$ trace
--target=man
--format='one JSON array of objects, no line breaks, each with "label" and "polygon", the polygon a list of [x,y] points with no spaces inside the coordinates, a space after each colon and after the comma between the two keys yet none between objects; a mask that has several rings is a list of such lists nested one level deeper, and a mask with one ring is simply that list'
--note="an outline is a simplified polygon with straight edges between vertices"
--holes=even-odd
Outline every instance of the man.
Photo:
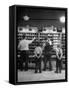
[{"label": "man", "polygon": [[39,43],[38,41],[37,46],[34,51],[35,57],[35,73],[39,72],[38,71],[38,69],[40,74],[41,72],[41,61],[42,49],[39,44]]},{"label": "man", "polygon": [[44,61],[44,66],[43,70],[46,71],[47,67],[47,62],[49,62],[49,70],[51,71],[52,70],[51,57],[52,44],[51,40],[47,37],[45,39],[45,43],[43,43],[44,51],[44,56],[43,63]]},{"label": "man", "polygon": [[57,45],[56,52],[56,69],[55,73],[61,73],[61,70],[62,66],[61,68],[62,56],[62,50],[60,46],[61,45]]},{"label": "man", "polygon": [[34,38],[31,40],[27,40],[25,36],[25,33],[23,36],[23,40],[20,41],[18,47],[18,48],[21,52],[20,56],[21,55],[20,65],[20,69],[23,70],[23,62],[25,62],[25,71],[29,70],[28,69],[28,56],[29,44],[31,44],[34,40],[36,38]]}]

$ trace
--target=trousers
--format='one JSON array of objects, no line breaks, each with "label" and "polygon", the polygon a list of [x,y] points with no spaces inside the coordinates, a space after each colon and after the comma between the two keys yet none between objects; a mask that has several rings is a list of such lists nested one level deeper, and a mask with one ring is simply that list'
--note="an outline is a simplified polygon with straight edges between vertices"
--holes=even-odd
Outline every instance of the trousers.
[{"label": "trousers", "polygon": [[41,57],[39,58],[36,57],[35,60],[35,73],[39,72],[38,71],[38,69],[41,74]]},{"label": "trousers", "polygon": [[56,72],[60,72],[61,74],[62,64],[61,65],[62,61],[63,60],[59,60],[57,57],[56,59]]},{"label": "trousers", "polygon": [[51,54],[45,54],[44,56],[43,63],[44,61],[44,66],[43,70],[46,70],[47,68],[47,64],[49,61],[49,69],[51,72],[52,68],[51,58]]},{"label": "trousers", "polygon": [[[28,70],[28,52],[26,51],[21,51],[20,56],[21,54],[20,59],[20,67],[21,71],[23,68],[23,66],[25,70]],[[23,63],[25,63],[25,68],[23,65]]]}]

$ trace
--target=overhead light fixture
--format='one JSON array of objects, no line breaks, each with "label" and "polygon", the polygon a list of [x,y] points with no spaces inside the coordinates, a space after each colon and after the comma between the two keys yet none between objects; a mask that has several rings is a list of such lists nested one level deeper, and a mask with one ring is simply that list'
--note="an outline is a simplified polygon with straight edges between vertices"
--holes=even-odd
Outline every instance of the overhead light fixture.
[{"label": "overhead light fixture", "polygon": [[31,18],[26,15],[22,18],[26,21],[27,21]]},{"label": "overhead light fixture", "polygon": [[65,16],[61,16],[60,18],[60,22],[63,23],[65,23]]}]

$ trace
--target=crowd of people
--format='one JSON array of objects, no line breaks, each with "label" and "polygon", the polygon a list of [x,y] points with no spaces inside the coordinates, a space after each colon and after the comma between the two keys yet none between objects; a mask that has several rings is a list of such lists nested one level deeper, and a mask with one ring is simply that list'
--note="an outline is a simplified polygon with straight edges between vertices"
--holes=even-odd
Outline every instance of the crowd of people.
[{"label": "crowd of people", "polygon": [[[37,45],[34,50],[34,54],[35,64],[35,73],[38,73],[39,70],[39,73],[42,73],[41,65],[41,61],[43,60],[43,65],[44,63],[43,67],[44,65],[43,70],[46,71],[47,69],[47,64],[49,61],[49,71],[52,71],[52,66],[51,59],[52,51],[51,53],[52,49],[56,50],[55,51],[56,55],[56,69],[55,73],[61,73],[62,65],[61,66],[62,58],[62,54],[63,56],[62,51],[62,50],[60,45],[57,45],[57,47],[54,49],[52,43],[49,37],[45,37],[45,43],[44,41],[41,47],[40,43],[38,38],[38,40]],[[20,63],[19,61],[20,67],[21,72],[23,69],[23,61],[25,64],[25,71],[28,71],[28,59],[29,61],[28,57],[29,55],[28,54],[29,48],[29,44],[31,44],[36,38],[35,37],[31,40],[27,40],[25,34],[24,34],[22,39],[19,43],[18,46],[18,50],[20,50]],[[42,58],[42,54],[44,51],[44,57]]]}]

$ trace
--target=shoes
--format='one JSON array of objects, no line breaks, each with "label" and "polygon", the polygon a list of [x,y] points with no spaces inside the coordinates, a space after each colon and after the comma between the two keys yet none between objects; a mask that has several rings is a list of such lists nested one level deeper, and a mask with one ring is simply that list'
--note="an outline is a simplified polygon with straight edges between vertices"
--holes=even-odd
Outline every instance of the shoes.
[{"label": "shoes", "polygon": [[36,70],[35,73],[37,73]]},{"label": "shoes", "polygon": [[61,73],[61,71],[58,72]]},{"label": "shoes", "polygon": [[49,69],[49,71],[52,71],[52,69]]},{"label": "shoes", "polygon": [[28,69],[25,69],[25,71],[28,71]]},{"label": "shoes", "polygon": [[43,73],[41,71],[38,73]]},{"label": "shoes", "polygon": [[23,71],[23,68],[21,68],[20,71]]},{"label": "shoes", "polygon": [[46,69],[43,69],[43,71],[46,71]]},{"label": "shoes", "polygon": [[55,71],[55,73],[58,73],[58,71]]}]

